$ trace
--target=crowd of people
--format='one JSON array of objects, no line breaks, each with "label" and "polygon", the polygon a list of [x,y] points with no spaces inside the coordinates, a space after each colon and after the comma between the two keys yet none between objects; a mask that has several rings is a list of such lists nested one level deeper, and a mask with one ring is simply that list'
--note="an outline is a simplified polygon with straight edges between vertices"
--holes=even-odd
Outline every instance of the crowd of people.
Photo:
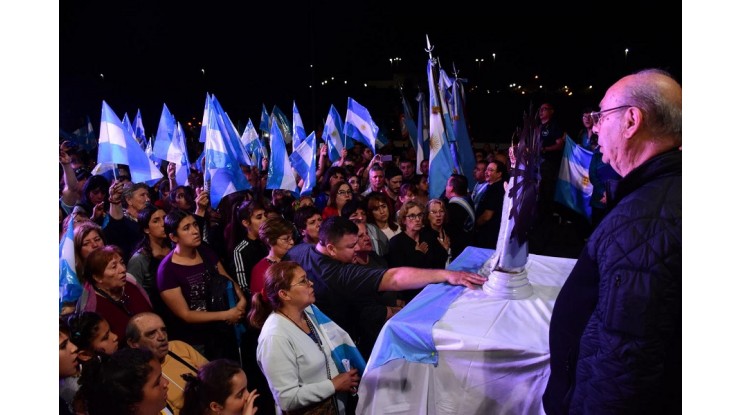
[{"label": "crowd of people", "polygon": [[[60,413],[117,414],[218,414],[289,413],[353,413],[362,364],[369,356],[384,323],[406,305],[427,284],[445,282],[475,289],[487,280],[474,273],[445,269],[468,245],[495,249],[501,221],[501,210],[512,163],[506,151],[477,151],[473,178],[452,172],[443,194],[430,196],[428,162],[417,173],[411,150],[387,162],[359,143],[331,164],[325,144],[320,147],[317,177],[321,178],[312,195],[300,197],[282,189],[265,189],[267,169],[243,168],[252,189],[229,194],[213,209],[201,175],[194,168],[186,183],[177,183],[173,166],[166,168],[167,176],[157,184],[133,183],[124,165],[112,176],[90,175],[83,152],[67,141],[60,148],[60,239],[71,225],[74,229],[75,267],[83,290],[80,298],[62,304],[60,322]],[[598,221],[624,194],[609,191],[636,166],[625,167],[612,141],[602,157],[599,146],[605,113],[599,118],[586,110],[578,143],[598,154],[592,167]],[[559,214],[551,199],[565,135],[554,119],[554,107],[545,101],[539,108],[542,161],[539,215]],[[339,338],[359,355],[351,367],[335,359],[333,348]],[[225,285],[230,304],[219,308],[216,299]],[[625,323],[624,329],[637,336],[647,329]],[[560,321],[560,300],[552,321]],[[594,395],[577,396],[584,405]],[[596,326],[620,323],[606,320]]]}]

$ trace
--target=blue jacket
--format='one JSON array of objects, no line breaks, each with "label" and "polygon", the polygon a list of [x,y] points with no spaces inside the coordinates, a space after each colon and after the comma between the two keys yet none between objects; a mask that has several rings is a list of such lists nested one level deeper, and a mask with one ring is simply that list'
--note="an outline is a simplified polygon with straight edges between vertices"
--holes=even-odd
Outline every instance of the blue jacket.
[{"label": "blue jacket", "polygon": [[554,308],[550,328],[551,374],[543,399],[544,408],[548,414],[573,413],[623,414],[634,413],[681,413],[681,346],[682,204],[681,151],[672,150],[651,159],[628,174],[618,185],[609,213],[593,233],[559,295]]}]

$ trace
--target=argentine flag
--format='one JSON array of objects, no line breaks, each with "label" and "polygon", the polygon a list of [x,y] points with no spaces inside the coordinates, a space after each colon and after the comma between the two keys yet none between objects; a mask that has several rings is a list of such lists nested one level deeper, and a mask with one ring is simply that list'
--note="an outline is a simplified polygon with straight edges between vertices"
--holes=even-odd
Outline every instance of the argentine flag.
[{"label": "argentine flag", "polygon": [[251,162],[246,150],[240,141],[240,137],[236,128],[226,112],[223,109],[214,94],[211,97],[211,105],[214,109],[213,114],[215,114],[223,120],[223,125],[225,129],[221,132],[225,132],[223,137],[237,163],[246,166],[250,166]]},{"label": "argentine flag", "polygon": [[131,174],[131,178],[134,183],[142,182],[152,185],[164,176],[154,165],[129,132],[124,129],[120,120],[104,100],[102,106],[100,134],[98,145],[98,164],[112,163],[128,165]]},{"label": "argentine flag", "polygon": [[68,223],[67,230],[59,246],[59,309],[60,313],[64,302],[75,302],[80,296],[82,292],[82,288],[77,277],[75,268],[76,264],[75,260],[74,243],[74,218],[71,218]]},{"label": "argentine flag", "polygon": [[567,134],[561,162],[558,180],[556,186],[554,200],[590,219],[591,215],[590,199],[593,191],[593,186],[590,181],[589,174],[589,167],[593,153],[576,144]]},{"label": "argentine flag", "polygon": [[175,133],[176,126],[176,122],[174,117],[169,110],[165,103],[163,107],[153,147],[153,155],[159,159],[174,162],[179,162],[181,151],[178,144],[173,144],[173,137]]},{"label": "argentine flag", "polygon": [[261,170],[261,163],[262,155],[261,150],[262,143],[256,130],[250,118],[244,131],[241,137],[241,142],[250,156],[252,166],[256,166]]},{"label": "argentine flag", "polygon": [[327,145],[328,149],[328,156],[331,161],[334,162],[340,159],[341,150],[345,148],[350,149],[353,145],[352,141],[347,142],[346,135],[344,135],[344,125],[338,112],[332,103],[326,119],[323,131],[323,138]]},{"label": "argentine flag", "polygon": [[306,138],[306,134],[304,126],[295,101],[293,101],[293,127],[292,131],[293,139],[293,151],[295,151],[298,147]]},{"label": "argentine flag", "polygon": [[366,362],[359,352],[349,335],[343,329],[330,319],[314,305],[312,304],[304,310],[308,316],[319,329],[326,335],[331,353],[333,359],[340,373],[348,371],[344,366],[343,359],[349,360],[351,368],[357,368],[360,374],[365,372]]},{"label": "argentine flag", "polygon": [[288,190],[298,194],[297,184],[294,175],[292,171],[284,141],[278,122],[273,122],[270,137],[270,148],[271,150],[266,189],[281,189]]},{"label": "argentine flag", "polygon": [[140,109],[137,109],[137,113],[134,122],[133,126],[134,132],[133,130],[133,135],[136,141],[140,144],[141,148],[145,150],[147,145],[147,141],[144,128]]},{"label": "argentine flag", "polygon": [[427,69],[429,92],[430,97],[429,114],[430,118],[429,125],[429,132],[430,136],[429,141],[430,152],[429,171],[429,198],[435,198],[440,197],[445,190],[446,184],[449,177],[453,172],[453,165],[449,147],[445,135],[445,129],[442,117],[442,110],[437,97],[437,92],[433,74],[433,63],[430,58]]},{"label": "argentine flag", "polygon": [[212,208],[216,209],[222,198],[232,193],[252,187],[243,174],[235,156],[226,141],[228,132],[223,115],[216,112],[215,105],[210,105],[208,117],[209,122],[206,134],[206,139],[204,152],[205,162],[205,182],[208,189]]},{"label": "argentine flag", "polygon": [[425,104],[424,94],[420,91],[416,98],[418,103],[417,126],[416,164],[416,172],[421,175],[421,161],[429,159],[429,122],[428,109]]},{"label": "argentine flag", "polygon": [[264,137],[266,138],[269,136],[271,124],[271,119],[268,113],[264,104],[263,103],[260,121],[260,130],[261,130]]},{"label": "argentine flag", "polygon": [[304,181],[300,194],[310,194],[313,188],[316,184],[316,143],[315,132],[312,132],[298,147],[290,156],[290,160],[291,164],[298,174]]},{"label": "argentine flag", "polygon": [[363,106],[350,97],[348,97],[348,102],[344,130],[344,134],[364,144],[368,147],[375,153],[375,145],[379,129],[372,119],[368,110]]},{"label": "argentine flag", "polygon": [[199,137],[199,142],[205,143],[206,137],[209,121],[209,112],[211,97],[208,92],[206,95],[206,101],[204,107],[204,112],[201,124],[200,136]]}]

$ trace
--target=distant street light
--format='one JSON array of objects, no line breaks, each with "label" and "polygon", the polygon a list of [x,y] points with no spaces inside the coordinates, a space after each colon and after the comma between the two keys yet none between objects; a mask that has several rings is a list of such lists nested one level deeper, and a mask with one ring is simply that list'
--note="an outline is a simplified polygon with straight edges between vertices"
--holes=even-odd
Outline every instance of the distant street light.
[{"label": "distant street light", "polygon": [[626,47],[624,51],[625,57],[625,59],[627,59],[629,51],[628,47],[627,49]]}]

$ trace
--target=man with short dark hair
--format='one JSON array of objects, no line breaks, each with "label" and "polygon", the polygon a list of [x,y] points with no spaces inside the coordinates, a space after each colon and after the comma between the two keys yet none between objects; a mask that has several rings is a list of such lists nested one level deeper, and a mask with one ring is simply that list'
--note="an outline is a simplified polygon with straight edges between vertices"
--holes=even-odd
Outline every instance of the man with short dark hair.
[{"label": "man with short dark hair", "polygon": [[414,161],[407,159],[402,159],[399,164],[400,169],[402,173],[402,184],[410,183],[414,183],[416,178],[415,166]]},{"label": "man with short dark hair", "polygon": [[453,174],[449,177],[445,190],[445,196],[448,200],[447,207],[448,224],[447,233],[450,237],[451,259],[455,258],[468,246],[472,245],[474,241],[475,211],[471,200],[467,195],[468,183],[467,178],[463,175],[457,174]]},{"label": "man with short dark hair", "polygon": [[664,71],[646,70],[622,78],[609,88],[600,104],[602,111],[590,113],[603,155],[603,161],[608,163],[623,177],[607,201],[610,211],[591,235],[573,270],[561,290],[554,306],[550,327],[551,374],[543,398],[544,409],[549,414],[582,413],[621,413],[670,414],[681,413],[682,341],[682,160],[680,148],[682,141],[682,87]]},{"label": "man with short dark hair", "polygon": [[373,192],[384,192],[385,184],[385,173],[383,168],[380,163],[376,163],[371,166],[368,174],[369,186],[362,194],[363,198]]},{"label": "man with short dark hair", "polygon": [[421,269],[408,267],[386,268],[374,268],[352,263],[358,238],[358,226],[341,216],[327,218],[322,224],[319,233],[319,242],[314,246],[303,244],[294,247],[284,256],[283,261],[295,261],[299,263],[313,283],[316,305],[331,319],[350,334],[354,339],[359,337],[360,332],[364,333],[364,338],[359,339],[358,348],[366,352],[371,349],[386,317],[391,316],[381,315],[375,316],[376,323],[371,331],[366,323],[361,325],[364,313],[371,309],[383,314],[386,309],[377,307],[379,292],[422,288],[431,283],[447,282],[454,285],[463,285],[473,288],[484,283],[486,278],[470,272],[433,269]]},{"label": "man with short dark hair", "polygon": [[476,246],[484,248],[492,249],[496,248],[501,220],[504,197],[505,197],[504,182],[505,165],[500,160],[494,160],[487,165],[484,173],[486,181],[486,186],[482,192],[483,194],[480,202],[476,209]]}]

